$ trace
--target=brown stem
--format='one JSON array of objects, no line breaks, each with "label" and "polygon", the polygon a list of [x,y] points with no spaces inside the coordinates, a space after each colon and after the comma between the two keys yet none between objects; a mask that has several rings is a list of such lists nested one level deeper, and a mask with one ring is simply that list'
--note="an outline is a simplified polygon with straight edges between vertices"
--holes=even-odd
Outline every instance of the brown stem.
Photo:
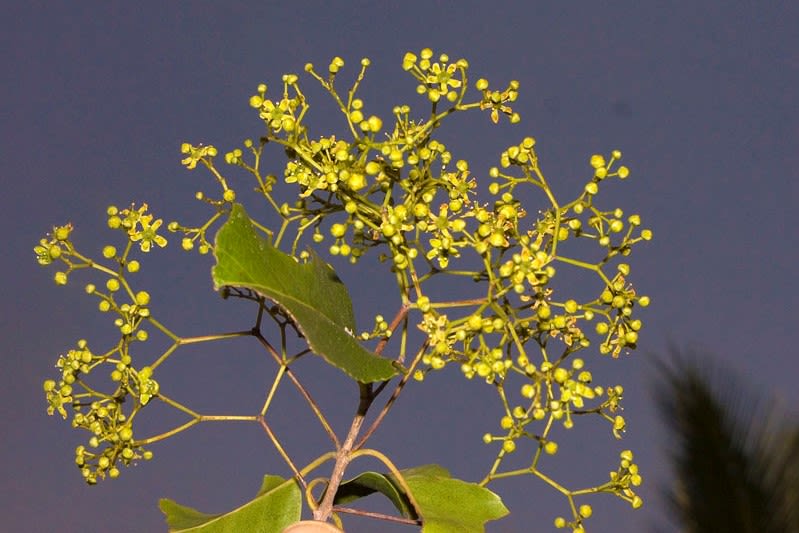
[{"label": "brown stem", "polygon": [[359,384],[361,393],[358,409],[353,419],[348,433],[343,443],[336,453],[336,461],[322,501],[319,506],[314,512],[314,519],[320,521],[327,521],[332,513],[334,499],[343,478],[344,473],[352,458],[353,446],[362,426],[367,411],[373,400],[371,386],[366,384]]},{"label": "brown stem", "polygon": [[304,478],[282,446],[262,415],[257,417],[258,422],[271,440],[276,449],[292,471],[295,477],[303,487],[307,487],[307,484]]},{"label": "brown stem", "polygon": [[387,521],[411,525],[420,525],[419,520],[398,517],[381,513],[365,511],[353,508],[336,506],[332,510],[337,513],[344,513],[356,515]]},{"label": "brown stem", "polygon": [[260,331],[253,331],[252,335],[256,338],[272,357],[278,365],[285,366],[285,374],[301,394],[316,415],[327,434],[337,448],[339,447],[339,442],[337,437],[316,403],[294,374],[289,367],[285,365],[280,356],[268,340],[262,335]]},{"label": "brown stem", "polygon": [[[397,329],[402,321],[407,315],[410,308],[410,304],[403,304],[400,308],[389,327],[389,331],[392,333]],[[391,337],[385,337],[379,342],[374,351],[374,354],[381,355],[383,350]],[[399,361],[400,363],[403,361]]]},{"label": "brown stem", "polygon": [[339,446],[338,438],[328,422],[321,412],[321,410],[315,401],[302,385],[291,370],[290,368],[286,367],[286,374],[317,416],[323,428],[336,447]]},{"label": "brown stem", "polygon": [[428,345],[427,341],[425,341],[411,365],[408,371],[403,377],[397,385],[395,389],[383,408],[357,444],[353,449],[357,450],[363,447],[368,439],[374,432],[380,424],[398,397],[407,382],[413,374],[414,369],[422,357]]}]

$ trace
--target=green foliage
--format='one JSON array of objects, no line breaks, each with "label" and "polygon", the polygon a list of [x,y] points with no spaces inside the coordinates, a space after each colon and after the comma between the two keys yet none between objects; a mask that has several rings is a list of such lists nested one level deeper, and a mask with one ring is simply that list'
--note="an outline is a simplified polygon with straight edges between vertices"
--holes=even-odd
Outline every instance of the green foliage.
[{"label": "green foliage", "polygon": [[366,383],[390,379],[399,372],[389,360],[381,358],[368,351],[354,338],[355,324],[351,301],[347,290],[330,267],[315,255],[309,263],[299,264],[292,257],[281,252],[256,233],[244,208],[237,204],[232,207],[229,219],[217,233],[214,252],[217,259],[212,275],[216,288],[233,287],[249,289],[279,304],[307,340],[309,347],[329,363],[339,368],[358,381]]},{"label": "green foliage", "polygon": [[265,475],[261,488],[255,498],[239,508],[225,514],[209,515],[178,504],[168,499],[162,499],[158,504],[165,515],[170,532],[225,533],[247,532],[258,533],[269,533],[279,531],[300,519],[302,506],[302,498],[299,488],[294,480],[285,480],[277,476]]},{"label": "green foliage", "polygon": [[443,476],[409,475],[406,480],[418,504],[418,512],[422,519],[422,533],[446,533],[455,531],[466,532],[482,532],[486,522],[499,519],[507,515],[508,511],[502,503],[499,497],[487,489],[475,484]]},{"label": "green foliage", "polygon": [[673,351],[669,364],[661,363],[656,390],[661,417],[668,427],[671,438],[669,449],[675,480],[665,492],[671,513],[686,533],[726,531],[769,533],[799,531],[799,425],[779,409],[775,402],[762,392],[749,390],[744,382],[716,363],[710,363],[706,353]]},{"label": "green foliage", "polygon": [[[382,494],[388,498],[401,515],[409,518],[418,519],[417,512],[401,485],[400,486],[392,476],[376,472],[367,471],[362,473],[350,480],[341,483],[335,496],[334,503],[340,505],[352,502],[377,492]],[[445,472],[443,468],[433,465],[427,465],[433,468],[438,468]],[[403,475],[407,474],[406,470]]]},{"label": "green foliage", "polygon": [[508,514],[508,511],[497,496],[483,487],[451,478],[447,470],[437,465],[426,465],[400,471],[410,490],[415,502],[408,499],[396,475],[365,472],[353,479],[341,484],[335,498],[336,504],[343,504],[379,491],[390,499],[400,513],[408,518],[421,519],[424,533],[456,531],[464,532],[483,531],[485,522],[498,519]]},{"label": "green foliage", "polygon": [[[335,86],[345,61],[334,57],[323,76],[309,63],[304,70],[322,86],[342,115],[348,135],[313,135],[305,122],[309,107],[296,74],[285,74],[276,97],[261,83],[249,102],[265,125],[261,136],[223,154],[230,171],[251,175],[257,196],[271,209],[271,218],[255,220],[239,205],[229,177],[217,165],[218,150],[212,145],[181,145],[186,168],[206,168],[220,187],[219,195],[195,194],[212,212],[200,226],[169,222],[168,231],[182,234],[182,249],[214,254],[213,282],[218,291],[255,306],[255,326],[240,332],[181,338],[154,316],[147,291],[134,291],[129,279],[141,266],[132,256],[135,244],[144,253],[167,244],[147,207],[108,210],[108,227],[124,233],[124,251],[106,245],[98,262],[78,252],[71,239],[71,226],[58,227],[34,249],[40,265],[63,264],[54,281],[63,286],[76,269],[92,269],[105,278],[105,293],[90,283],[86,292],[98,298],[100,311],[114,313],[120,343],[100,355],[88,350],[86,341],[59,359],[60,377],[44,382],[49,408],[91,434],[88,447],[80,447],[78,464],[88,482],[119,475],[118,466],[150,453],[142,448],[206,421],[243,420],[259,423],[301,488],[316,519],[340,521],[341,514],[361,512],[342,506],[366,486],[394,500],[407,523],[421,525],[424,531],[482,531],[484,522],[502,517],[506,509],[486,485],[511,476],[535,476],[565,496],[572,516],[556,518],[556,526],[582,531],[592,508],[575,500],[599,492],[611,493],[638,507],[643,503],[634,491],[642,481],[630,450],[622,450],[620,464],[606,483],[570,490],[541,470],[541,463],[558,454],[558,432],[572,429],[580,416],[597,416],[607,421],[610,434],[621,439],[626,423],[620,413],[624,390],[620,384],[596,385],[586,359],[575,355],[591,348],[616,358],[636,348],[642,324],[637,312],[650,303],[630,284],[631,266],[624,261],[636,245],[653,237],[638,215],[597,205],[599,194],[612,178],[627,179],[630,169],[618,164],[621,152],[590,156],[585,185],[568,201],[556,198],[538,163],[535,138],[527,137],[500,153],[498,166],[476,173],[467,160],[455,157],[438,132],[444,121],[461,112],[486,111],[494,124],[503,116],[516,124],[521,118],[511,107],[518,97],[518,81],[497,89],[482,77],[475,82],[476,98],[469,93],[468,62],[426,50],[403,57],[402,68],[414,78],[427,110],[415,113],[406,103],[393,107],[390,121],[370,113],[358,93],[370,61],[362,59],[360,71],[345,93]],[[475,485],[419,470],[398,470],[384,454],[364,446],[410,381],[449,368],[487,384],[486,391],[499,396],[498,429],[483,436],[493,455],[484,478]],[[250,336],[273,358],[278,371],[258,415],[217,416],[199,413],[167,396],[165,387],[155,380],[159,366],[182,345]],[[264,418],[283,384],[297,388],[330,439],[334,450],[299,468]],[[311,351],[360,383],[360,403],[345,438],[339,438],[290,366]],[[373,329],[357,332],[349,293],[321,255],[324,251],[352,262],[371,261],[394,278],[393,299],[386,295],[386,315],[376,315]],[[156,436],[134,437],[133,419],[153,400],[171,406],[188,417],[188,422]],[[341,487],[344,471],[362,454],[378,458],[391,474],[366,474]],[[595,285],[593,296],[579,297],[557,281],[560,268],[575,269]],[[140,365],[148,326],[169,338],[172,344],[149,365]],[[263,169],[274,146],[286,154],[281,178]],[[524,206],[517,194],[522,188],[541,192],[542,206]],[[366,415],[387,388],[394,388],[369,427],[363,428]],[[472,504],[470,513],[453,514],[454,495]],[[463,286],[453,299],[437,296],[454,281]],[[330,476],[308,477],[327,461],[335,462]],[[110,389],[88,381],[106,368]],[[523,460],[522,469],[507,465],[510,456]],[[264,323],[272,321],[278,332],[265,335]],[[305,347],[293,351],[292,331]],[[594,248],[577,256],[566,250]],[[226,218],[213,239],[209,235]],[[324,486],[319,498],[312,490]]]}]

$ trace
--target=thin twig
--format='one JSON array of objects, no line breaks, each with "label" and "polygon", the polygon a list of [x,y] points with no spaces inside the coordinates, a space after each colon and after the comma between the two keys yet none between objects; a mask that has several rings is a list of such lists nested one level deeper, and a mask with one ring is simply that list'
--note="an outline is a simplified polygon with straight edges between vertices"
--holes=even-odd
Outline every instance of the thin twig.
[{"label": "thin twig", "polygon": [[340,441],[313,398],[310,395],[302,385],[288,366],[285,373],[305,399],[319,420],[324,429],[336,448],[340,448]]},{"label": "thin twig", "polygon": [[380,424],[398,397],[405,385],[412,375],[415,368],[417,366],[428,346],[428,341],[425,341],[413,361],[408,371],[400,381],[383,408],[358,442],[353,449],[357,450],[363,447],[368,439]]},{"label": "thin twig", "polygon": [[335,506],[333,508],[333,512],[340,513],[344,513],[356,515],[387,521],[411,525],[421,525],[421,521],[411,519],[393,516],[380,513],[367,511],[347,507]]},{"label": "thin twig", "polygon": [[303,487],[307,487],[307,484],[303,476],[296,467],[291,459],[285,451],[268,425],[263,417],[259,415],[258,422],[264,430],[281,456],[292,471],[295,477]]},{"label": "thin twig", "polygon": [[304,387],[299,381],[289,367],[285,365],[280,356],[266,338],[262,335],[260,331],[254,331],[253,335],[261,343],[280,366],[285,367],[285,373],[309,405],[319,420],[321,424],[336,448],[340,448],[340,443],[335,433],[321,411],[319,407]]},{"label": "thin twig", "polygon": [[[398,311],[389,327],[389,331],[393,334],[393,333],[399,326],[402,321],[406,316],[410,308],[410,304],[403,304]],[[390,336],[386,336],[378,343],[374,351],[374,354],[381,355],[383,350],[390,339]],[[403,361],[399,361],[400,363]]]},{"label": "thin twig", "polygon": [[[374,351],[375,355],[382,355],[382,352],[389,341],[393,336],[393,334],[402,323],[407,321],[407,316],[410,309],[410,304],[404,303],[400,308],[389,327],[389,331],[391,335],[388,335],[379,342]],[[373,399],[380,395],[391,380],[385,380],[373,391],[372,395]],[[404,350],[405,349],[401,349],[396,361],[400,364],[404,363]],[[404,341],[402,344],[404,348]]]}]

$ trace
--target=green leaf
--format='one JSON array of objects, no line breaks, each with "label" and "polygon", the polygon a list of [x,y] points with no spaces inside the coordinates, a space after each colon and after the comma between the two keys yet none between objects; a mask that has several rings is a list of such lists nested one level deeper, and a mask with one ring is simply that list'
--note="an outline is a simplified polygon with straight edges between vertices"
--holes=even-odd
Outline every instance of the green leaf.
[{"label": "green leaf", "polygon": [[365,472],[341,484],[334,499],[334,505],[343,505],[377,492],[387,496],[402,515],[408,518],[416,519],[417,515],[410,502],[400,486],[396,484],[393,479],[381,473],[375,472]]},{"label": "green leaf", "polygon": [[278,476],[265,475],[261,488],[255,498],[235,510],[222,514],[206,514],[168,499],[161,499],[158,505],[164,514],[171,533],[185,532],[208,533],[232,533],[244,531],[251,532],[271,533],[279,531],[300,519],[302,502],[301,491],[293,479],[285,480]]},{"label": "green leaf", "polygon": [[417,503],[419,512],[423,521],[422,533],[483,533],[485,523],[506,516],[509,512],[498,496],[489,490],[476,484],[450,478],[448,473],[444,476],[433,473],[413,473],[406,476],[406,480]]},{"label": "green leaf", "polygon": [[247,288],[275,302],[292,318],[307,341],[312,351],[359,382],[366,383],[385,380],[399,374],[398,365],[365,349],[354,337],[355,321],[348,291],[331,267],[314,254],[308,263],[302,264],[276,248],[266,239],[257,233],[243,207],[235,203],[228,220],[217,233],[214,252],[217,262],[211,271],[216,290],[226,286]]},{"label": "green leaf", "polygon": [[482,533],[486,522],[504,517],[509,512],[496,494],[478,485],[451,478],[447,470],[437,465],[425,465],[400,471],[412,493],[417,505],[415,512],[406,494],[393,475],[373,472],[367,472],[341,484],[335,500],[335,504],[343,504],[379,491],[388,497],[403,516],[414,519],[422,518],[422,533]]}]

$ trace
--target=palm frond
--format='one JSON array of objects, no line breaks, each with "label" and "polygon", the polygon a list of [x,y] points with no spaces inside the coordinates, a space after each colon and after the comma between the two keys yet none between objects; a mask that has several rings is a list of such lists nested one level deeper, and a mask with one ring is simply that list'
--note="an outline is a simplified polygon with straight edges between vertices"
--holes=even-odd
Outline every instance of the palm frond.
[{"label": "palm frond", "polygon": [[671,512],[686,533],[724,532],[780,533],[797,532],[799,481],[799,430],[794,422],[790,424],[767,395],[753,393],[751,387],[705,355],[695,352],[684,353],[672,347],[670,362],[658,361],[659,375],[655,388],[656,399],[661,416],[672,437],[668,447],[675,478],[672,486],[665,490]]}]

